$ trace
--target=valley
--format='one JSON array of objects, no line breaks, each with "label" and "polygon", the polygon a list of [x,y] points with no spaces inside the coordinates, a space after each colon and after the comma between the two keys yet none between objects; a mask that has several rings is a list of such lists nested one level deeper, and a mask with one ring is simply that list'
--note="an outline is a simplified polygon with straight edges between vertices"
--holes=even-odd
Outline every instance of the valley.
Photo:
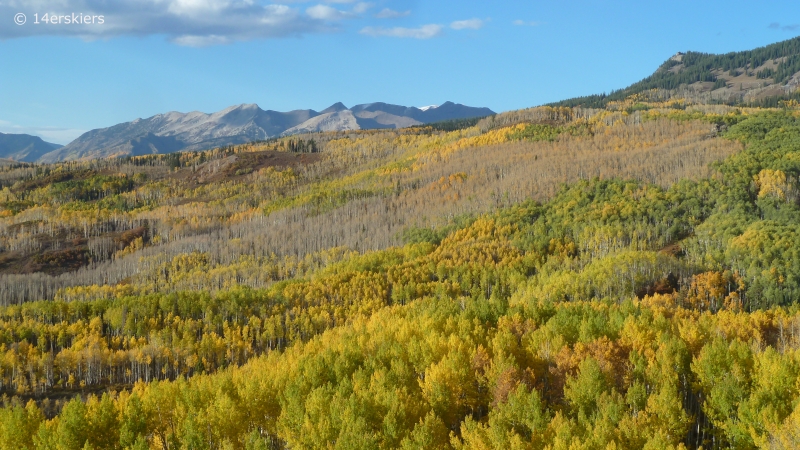
[{"label": "valley", "polygon": [[261,138],[263,110],[252,104],[209,115],[171,113],[88,133],[47,161],[3,160],[0,172],[0,448],[473,449],[645,448],[650,449],[795,448],[800,440],[800,224],[800,111],[793,86],[799,39],[725,56],[685,52],[669,59],[651,77],[618,92],[501,113],[453,115],[464,105],[413,108],[373,104],[298,112]]}]

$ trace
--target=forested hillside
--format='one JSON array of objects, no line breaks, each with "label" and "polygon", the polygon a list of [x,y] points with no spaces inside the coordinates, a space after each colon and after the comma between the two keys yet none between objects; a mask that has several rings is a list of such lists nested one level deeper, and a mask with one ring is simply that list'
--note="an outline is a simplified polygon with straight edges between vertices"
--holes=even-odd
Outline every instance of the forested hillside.
[{"label": "forested hillside", "polygon": [[543,107],[497,115],[480,121],[396,130],[312,134],[208,151],[46,165],[10,164],[0,167],[0,393],[0,448],[95,448],[390,449],[796,448],[800,443],[800,193],[800,111],[787,102],[781,109],[738,108],[672,99],[659,103],[652,92],[607,103],[603,109]]},{"label": "forested hillside", "polygon": [[608,94],[593,95],[556,102],[552,106],[577,106],[601,108],[612,102],[621,101],[631,96],[657,90],[660,98],[692,98],[708,103],[739,105],[777,106],[781,100],[798,99],[796,91],[800,80],[797,76],[800,71],[800,37],[751,50],[718,54],[695,52],[679,53],[668,59],[650,76],[623,89],[615,90]]}]

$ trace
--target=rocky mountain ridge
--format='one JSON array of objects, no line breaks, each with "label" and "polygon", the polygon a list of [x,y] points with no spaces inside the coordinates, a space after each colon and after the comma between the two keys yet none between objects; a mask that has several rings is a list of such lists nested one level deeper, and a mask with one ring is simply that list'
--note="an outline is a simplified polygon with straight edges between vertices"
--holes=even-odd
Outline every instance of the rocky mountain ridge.
[{"label": "rocky mountain ridge", "polygon": [[35,161],[49,163],[60,161],[158,153],[168,153],[187,150],[199,150],[301,133],[366,129],[400,128],[447,120],[480,117],[495,114],[488,108],[477,108],[449,102],[423,109],[382,103],[361,104],[348,109],[343,103],[337,103],[319,112],[310,109],[285,112],[262,110],[257,104],[241,104],[210,114],[195,111],[189,113],[171,112],[87,132],[65,146],[39,155]]}]

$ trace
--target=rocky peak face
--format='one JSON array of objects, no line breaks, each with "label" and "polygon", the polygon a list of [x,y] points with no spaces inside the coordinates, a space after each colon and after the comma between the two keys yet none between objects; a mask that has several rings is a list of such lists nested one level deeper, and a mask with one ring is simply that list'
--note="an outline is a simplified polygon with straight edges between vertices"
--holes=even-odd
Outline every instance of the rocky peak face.
[{"label": "rocky peak face", "polygon": [[384,103],[370,103],[348,108],[339,101],[320,112],[311,109],[282,112],[261,109],[257,104],[245,104],[235,105],[210,114],[197,111],[183,113],[174,111],[87,132],[66,146],[36,156],[40,162],[48,162],[146,153],[166,153],[184,150],[198,150],[265,139],[273,137],[300,133],[382,128],[399,128],[444,120],[483,116],[495,114],[487,108],[474,108],[449,102],[434,108],[422,109]]}]

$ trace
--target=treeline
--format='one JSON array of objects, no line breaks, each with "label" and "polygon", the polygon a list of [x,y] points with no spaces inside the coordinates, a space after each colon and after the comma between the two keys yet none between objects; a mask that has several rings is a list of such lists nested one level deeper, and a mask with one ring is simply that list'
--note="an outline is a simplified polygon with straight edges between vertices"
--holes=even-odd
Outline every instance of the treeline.
[{"label": "treeline", "polygon": [[[785,84],[791,76],[800,71],[800,37],[788,40],[751,50],[718,55],[698,52],[688,52],[681,55],[680,61],[671,59],[662,64],[654,74],[626,88],[613,91],[608,94],[594,95],[565,100],[551,104],[553,106],[604,108],[609,102],[622,100],[632,95],[654,89],[674,90],[683,85],[688,85],[697,82],[718,82],[723,81],[712,72],[716,70],[727,72],[742,69],[761,78],[771,78],[776,84]],[[775,69],[767,68],[755,70],[773,59],[778,63]],[[714,88],[724,87],[724,84],[715,84]],[[670,70],[680,66],[680,70]]]},{"label": "treeline", "polygon": [[448,132],[465,129],[472,127],[479,123],[485,117],[474,117],[476,118],[454,119],[437,122],[414,126],[411,128],[428,129],[438,131],[443,131]]}]

